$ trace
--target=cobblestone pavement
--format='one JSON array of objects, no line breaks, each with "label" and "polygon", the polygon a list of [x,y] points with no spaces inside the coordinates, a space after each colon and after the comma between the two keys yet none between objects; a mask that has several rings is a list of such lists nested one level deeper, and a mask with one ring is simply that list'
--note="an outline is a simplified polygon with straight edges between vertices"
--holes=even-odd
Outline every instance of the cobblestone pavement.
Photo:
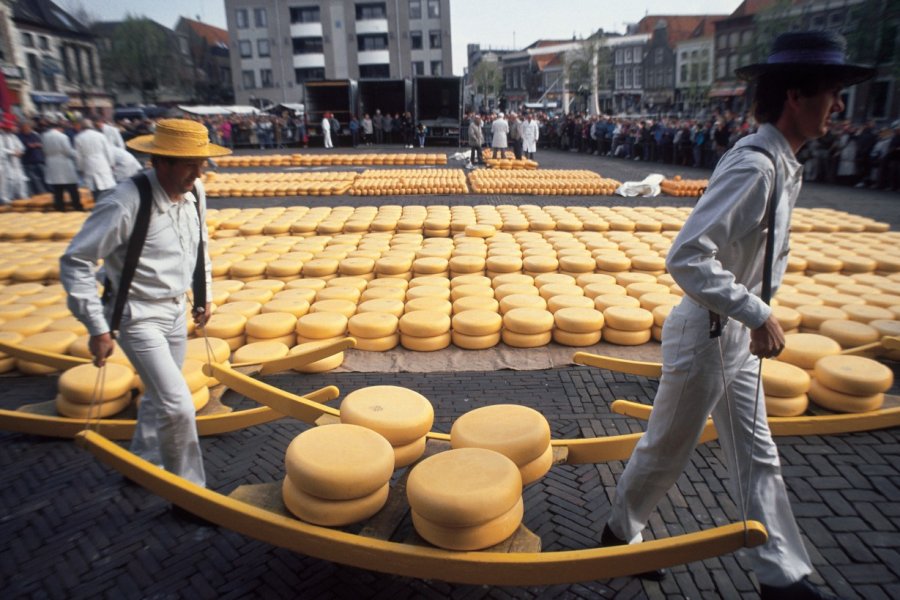
[{"label": "cobblestone pavement", "polygon": [[[0,431],[0,594],[4,598],[591,598],[755,598],[755,582],[741,553],[676,567],[662,584],[626,578],[538,588],[469,586],[385,575],[325,562],[269,546],[221,528],[199,526],[173,517],[164,501],[123,479],[69,442]],[[777,439],[794,510],[817,570],[815,581],[845,598],[900,598],[900,429],[866,433]],[[436,373],[276,375],[265,380],[294,393],[336,384],[343,395],[361,387],[386,384],[406,386],[424,394],[435,404],[437,430],[448,432],[453,420],[471,408],[498,402],[522,403],[540,410],[550,421],[554,437],[574,438],[641,431],[640,421],[610,413],[608,406],[615,397],[650,402],[656,381],[575,366],[551,370]],[[548,476],[525,490],[525,524],[541,538],[545,551],[595,547],[623,462],[554,467]],[[646,535],[659,538],[737,520],[741,516],[722,486],[725,473],[721,448],[714,442],[697,448],[687,469],[650,519]],[[282,477],[286,445],[306,426],[287,419],[270,424],[202,440],[210,488],[227,493],[242,483],[274,481]],[[895,195],[827,186],[806,186],[802,206],[832,206],[899,224]],[[641,180],[648,171],[623,161],[543,151],[538,158],[545,168],[582,168],[593,163],[604,176]],[[54,377],[4,377],[0,392],[0,408],[53,398]],[[329,204],[430,203],[484,203],[485,196],[386,199],[328,198]],[[492,202],[535,202],[533,197],[491,197]],[[540,198],[545,204],[575,204],[568,198]],[[681,205],[685,199],[663,198],[653,202]],[[234,406],[250,405],[246,399],[225,397]],[[212,206],[232,205],[232,200],[213,200]],[[610,203],[628,203],[634,200],[611,198]],[[599,201],[593,198],[576,198],[578,203]]]}]

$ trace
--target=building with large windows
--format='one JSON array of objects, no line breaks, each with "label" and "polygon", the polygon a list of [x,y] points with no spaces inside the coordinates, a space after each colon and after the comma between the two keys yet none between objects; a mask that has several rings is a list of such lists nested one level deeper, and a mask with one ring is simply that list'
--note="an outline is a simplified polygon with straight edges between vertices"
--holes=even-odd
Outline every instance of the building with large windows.
[{"label": "building with large windows", "polygon": [[400,79],[421,76],[452,75],[450,16],[450,0],[391,0],[375,1],[325,0],[321,1],[299,0],[288,3],[282,0],[225,0],[231,55],[231,67],[237,104],[263,105],[302,100],[302,85],[305,81],[328,79]]}]

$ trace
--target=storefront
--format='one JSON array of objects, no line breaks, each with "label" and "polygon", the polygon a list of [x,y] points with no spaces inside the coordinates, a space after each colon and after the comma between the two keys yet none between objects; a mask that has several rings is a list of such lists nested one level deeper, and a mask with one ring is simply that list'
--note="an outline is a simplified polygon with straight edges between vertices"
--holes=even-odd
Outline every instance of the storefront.
[{"label": "storefront", "polygon": [[60,113],[64,112],[69,101],[69,96],[65,94],[45,92],[37,93],[30,93],[30,98],[34,106],[35,112],[40,114],[53,113]]}]

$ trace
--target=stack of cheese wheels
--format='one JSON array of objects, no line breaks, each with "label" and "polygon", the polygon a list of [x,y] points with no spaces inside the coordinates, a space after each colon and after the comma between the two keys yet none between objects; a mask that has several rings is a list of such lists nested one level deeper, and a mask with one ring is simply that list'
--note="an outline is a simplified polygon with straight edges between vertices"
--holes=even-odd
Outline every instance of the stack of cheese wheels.
[{"label": "stack of cheese wheels", "polygon": [[403,347],[415,351],[436,351],[447,347],[451,342],[451,318],[447,313],[434,310],[416,310],[405,314],[399,319],[400,341]]},{"label": "stack of cheese wheels", "polygon": [[648,342],[652,335],[651,329],[654,324],[653,314],[647,310],[636,306],[615,305],[607,307],[603,312],[605,323],[603,330],[603,336],[604,340],[613,344],[631,346],[638,345]]},{"label": "stack of cheese wheels", "polygon": [[[351,317],[348,322],[348,331],[357,341],[355,348],[360,350],[381,352],[390,350],[399,344],[400,338],[398,331],[399,320],[396,315],[385,312],[368,311],[359,312]],[[376,300],[373,302],[385,302],[382,300]]]},{"label": "stack of cheese wheels", "polygon": [[662,304],[652,309],[651,313],[653,317],[654,323],[651,329],[651,333],[652,337],[655,341],[662,342],[663,328],[665,321],[676,305],[672,304]]},{"label": "stack of cheese wheels", "polygon": [[289,348],[296,344],[296,333],[297,317],[289,312],[263,312],[248,319],[246,325],[247,344],[259,342],[280,342]]},{"label": "stack of cheese wheels", "polygon": [[341,423],[312,428],[298,435],[291,443],[286,452],[286,474],[282,489],[283,500],[289,511],[302,520],[322,526],[341,526],[364,520],[379,511],[387,500],[390,480],[394,466],[394,452],[387,440],[378,433],[361,426]]},{"label": "stack of cheese wheels", "polygon": [[536,410],[524,406],[508,404],[499,404],[479,408],[468,412],[455,421],[451,429],[450,439],[452,448],[483,448],[493,450],[504,455],[514,462],[520,471],[523,486],[542,478],[552,466],[553,456],[550,440],[550,427],[545,417]]},{"label": "stack of cheese wheels", "polygon": [[289,347],[282,342],[275,340],[249,343],[236,350],[231,357],[236,365],[259,364],[282,358],[288,355],[289,351]]},{"label": "stack of cheese wheels", "polygon": [[[304,315],[297,320],[296,328],[298,345],[291,349],[290,354],[295,354],[321,347],[325,343],[346,338],[348,318],[343,314],[327,312],[315,312]],[[331,356],[294,369],[300,372],[309,373],[324,372],[338,367],[343,363],[344,353],[340,352]]]},{"label": "stack of cheese wheels", "polygon": [[777,360],[789,363],[805,370],[811,375],[817,361],[826,356],[840,354],[841,348],[836,341],[819,334],[799,333],[785,335],[785,345]]},{"label": "stack of cheese wheels", "polygon": [[[132,396],[131,391],[135,373],[129,368],[120,364],[107,362],[102,373],[92,364],[83,364],[67,370],[60,375],[58,382],[58,394],[55,400],[56,408],[59,414],[68,417],[82,419],[107,417],[120,412],[131,403]],[[98,385],[98,373],[103,379],[102,385]]]},{"label": "stack of cheese wheels", "polygon": [[832,355],[821,358],[815,363],[813,380],[809,392],[810,399],[818,405],[836,412],[865,412],[879,409],[884,401],[884,393],[893,385],[893,372],[889,368],[874,360],[864,357],[848,355]]},{"label": "stack of cheese wheels", "polygon": [[511,460],[498,452],[481,448],[462,448],[440,453],[423,460],[412,469],[407,484],[407,495],[414,527],[421,537],[438,547],[460,551],[480,550],[497,544],[508,538],[516,532],[524,514],[524,504],[522,498],[522,481],[519,471]]},{"label": "stack of cheese wheels", "polygon": [[354,391],[347,395],[340,405],[340,414],[341,422],[366,427],[382,435],[392,446],[395,458],[394,469],[407,466],[422,456],[426,446],[426,435],[430,430],[434,420],[434,410],[428,399],[414,391],[406,388],[394,386],[373,386]]},{"label": "stack of cheese wheels", "polygon": [[772,307],[772,314],[779,323],[785,334],[798,333],[800,325],[802,321],[802,315],[796,310],[786,306],[776,305]]},{"label": "stack of cheese wheels", "polygon": [[503,314],[503,325],[502,338],[504,343],[512,347],[525,348],[532,348],[546,345],[551,341],[554,322],[554,315],[547,310],[538,308],[514,308]]},{"label": "stack of cheese wheels", "polygon": [[244,315],[237,312],[219,311],[210,316],[205,327],[206,335],[223,339],[228,345],[232,352],[246,343],[245,329],[248,318]]},{"label": "stack of cheese wheels", "polygon": [[[61,354],[65,354],[70,345],[80,337],[71,331],[45,331],[26,337],[18,343],[22,346],[31,349]],[[30,375],[44,375],[58,372],[56,368],[32,361],[17,359],[16,367],[20,372]]]},{"label": "stack of cheese wheels", "polygon": [[[229,360],[231,355],[231,351],[227,343],[220,338],[208,337],[191,339],[187,341],[185,353],[185,359],[193,359],[198,360],[205,364],[211,361],[217,363],[229,365]],[[211,388],[219,384],[218,380],[210,376],[206,385]]]},{"label": "stack of cheese wheels", "polygon": [[604,318],[601,312],[592,308],[567,307],[557,310],[554,314],[555,327],[553,331],[553,338],[555,342],[568,346],[588,346],[598,343],[601,338],[601,330],[604,324]]},{"label": "stack of cheese wheels", "polygon": [[[14,370],[16,365],[16,359],[4,353],[0,353],[0,373],[5,373]],[[0,342],[11,344],[18,344],[24,337],[18,332],[0,331]]]},{"label": "stack of cheese wheels", "polygon": [[501,338],[501,331],[504,319],[495,311],[478,309],[465,310],[454,315],[452,319],[452,340],[454,345],[463,349],[474,350],[486,349],[497,345]]},{"label": "stack of cheese wheels", "polygon": [[182,369],[182,373],[186,383],[191,393],[195,411],[200,411],[208,404],[210,397],[208,382],[208,378],[203,372],[203,367],[204,363],[195,359],[185,359]]},{"label": "stack of cheese wheels", "polygon": [[804,370],[789,363],[772,360],[762,360],[762,382],[765,395],[767,414],[771,416],[784,417],[798,416],[804,413],[808,406],[809,399],[807,393],[809,391],[811,378]]}]

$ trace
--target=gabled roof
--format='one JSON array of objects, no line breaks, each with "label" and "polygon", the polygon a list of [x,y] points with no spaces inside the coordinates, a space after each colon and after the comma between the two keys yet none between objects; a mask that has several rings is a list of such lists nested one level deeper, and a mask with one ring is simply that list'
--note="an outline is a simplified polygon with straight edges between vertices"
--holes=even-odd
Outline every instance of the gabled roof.
[{"label": "gabled roof", "polygon": [[50,0],[18,0],[13,3],[13,20],[21,24],[25,24],[50,31],[70,35],[92,37],[90,30],[83,24]]},{"label": "gabled roof", "polygon": [[176,27],[177,30],[182,24],[186,24],[193,32],[205,40],[209,46],[216,46],[228,48],[229,39],[228,32],[225,30],[199,21],[181,17],[179,23]]},{"label": "gabled roof", "polygon": [[702,37],[706,35],[711,35],[714,31],[713,22],[727,18],[729,15],[648,15],[639,21],[637,31],[639,33],[652,34],[659,23],[665,21],[668,32],[668,43],[673,46],[677,43],[695,37]]}]

